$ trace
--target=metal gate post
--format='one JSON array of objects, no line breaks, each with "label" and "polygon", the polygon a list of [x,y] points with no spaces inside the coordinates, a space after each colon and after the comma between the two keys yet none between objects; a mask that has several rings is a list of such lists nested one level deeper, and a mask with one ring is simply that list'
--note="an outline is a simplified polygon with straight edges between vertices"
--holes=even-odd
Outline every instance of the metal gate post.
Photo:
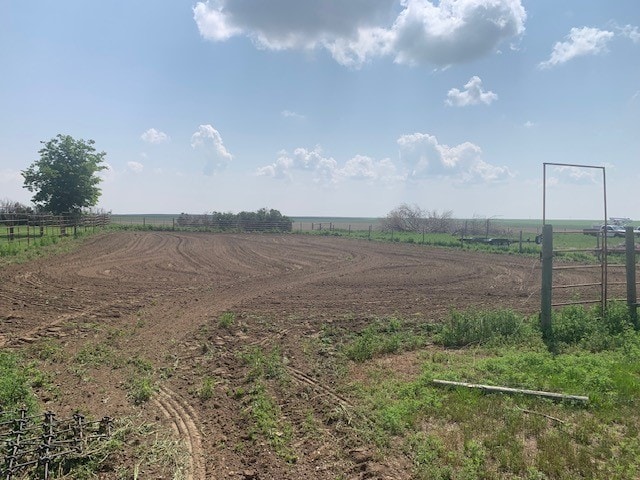
[{"label": "metal gate post", "polygon": [[635,239],[633,227],[626,227],[625,237],[626,243],[626,273],[627,295],[627,303],[631,319],[636,330],[640,327],[638,323],[637,308],[636,281],[636,272]]},{"label": "metal gate post", "polygon": [[543,337],[547,342],[552,340],[552,275],[553,265],[553,230],[552,225],[543,225],[542,252],[542,275],[541,298],[541,310],[540,317]]}]

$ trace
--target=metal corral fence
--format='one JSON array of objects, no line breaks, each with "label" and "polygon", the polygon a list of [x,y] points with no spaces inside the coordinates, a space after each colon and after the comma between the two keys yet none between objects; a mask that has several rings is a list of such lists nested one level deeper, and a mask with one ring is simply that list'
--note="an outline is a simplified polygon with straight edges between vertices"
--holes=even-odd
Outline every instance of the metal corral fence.
[{"label": "metal corral fence", "polygon": [[84,230],[100,228],[110,224],[111,219],[109,214],[68,215],[32,214],[22,213],[18,214],[4,213],[0,215],[0,242],[24,242],[29,243],[34,239],[46,236],[64,236],[75,234],[80,230]]},{"label": "metal corral fence", "polygon": [[106,417],[98,421],[87,421],[83,415],[76,414],[69,418],[58,419],[53,412],[47,412],[43,415],[29,416],[26,408],[16,412],[0,412],[0,416],[8,419],[0,422],[0,441],[4,448],[4,461],[0,466],[0,475],[7,480],[34,478],[45,480],[57,477],[72,465],[86,459],[95,450],[98,443],[108,440],[111,436],[113,423],[112,418]]}]

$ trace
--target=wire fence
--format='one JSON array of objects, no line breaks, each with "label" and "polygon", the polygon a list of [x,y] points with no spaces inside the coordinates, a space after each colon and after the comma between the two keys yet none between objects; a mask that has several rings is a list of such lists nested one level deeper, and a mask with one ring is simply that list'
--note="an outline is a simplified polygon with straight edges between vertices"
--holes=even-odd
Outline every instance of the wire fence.
[{"label": "wire fence", "polygon": [[107,214],[85,215],[77,216],[73,215],[27,214],[14,214],[0,213],[0,242],[24,242],[29,243],[37,238],[54,235],[59,236],[75,235],[80,230],[85,230],[101,228],[111,223],[111,216]]},{"label": "wire fence", "polygon": [[78,413],[69,418],[57,419],[56,414],[52,412],[29,416],[27,409],[22,409],[17,412],[1,412],[2,417],[8,419],[0,423],[0,438],[4,451],[4,461],[0,469],[2,479],[9,480],[26,478],[36,478],[48,480],[61,473],[66,473],[73,462],[77,462],[87,457],[95,450],[96,444],[111,438],[113,423],[111,417],[105,417],[98,421],[87,421],[85,417]]}]

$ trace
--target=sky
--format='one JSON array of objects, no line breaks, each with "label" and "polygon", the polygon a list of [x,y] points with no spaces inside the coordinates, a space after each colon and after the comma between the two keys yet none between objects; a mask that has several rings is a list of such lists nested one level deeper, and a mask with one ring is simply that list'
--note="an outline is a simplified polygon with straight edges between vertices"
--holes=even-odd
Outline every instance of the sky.
[{"label": "sky", "polygon": [[[0,4],[0,198],[29,204],[33,194],[23,188],[22,171],[39,158],[41,143],[61,134],[95,142],[96,150],[106,152],[98,207],[116,213],[239,212],[271,207],[289,216],[382,217],[403,203],[461,218],[542,218],[562,219],[602,218],[605,184],[608,216],[640,218],[640,45],[640,2],[633,0],[251,0],[168,1],[2,0]],[[582,165],[605,168],[544,167],[544,163]]]}]

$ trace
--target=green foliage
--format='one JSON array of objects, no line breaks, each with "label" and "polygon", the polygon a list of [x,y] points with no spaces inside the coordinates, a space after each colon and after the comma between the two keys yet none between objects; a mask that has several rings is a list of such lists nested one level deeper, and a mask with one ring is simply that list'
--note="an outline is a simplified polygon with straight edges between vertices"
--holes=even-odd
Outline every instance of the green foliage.
[{"label": "green foliage", "polygon": [[284,417],[278,404],[269,393],[266,382],[270,380],[284,380],[286,370],[282,360],[282,356],[278,347],[265,352],[258,347],[251,347],[243,352],[240,356],[249,369],[244,380],[249,384],[246,388],[240,387],[235,389],[234,394],[236,399],[244,399],[246,406],[245,411],[254,422],[252,435],[258,434],[264,436],[268,442],[274,449],[276,454],[288,462],[295,462],[297,458],[294,451],[290,445],[293,438],[293,428],[289,421]]},{"label": "green foliage", "polygon": [[225,312],[219,317],[218,322],[219,326],[223,328],[227,329],[231,327],[235,321],[236,315],[232,312]]},{"label": "green foliage", "polygon": [[204,401],[209,399],[213,397],[215,393],[215,388],[216,382],[212,377],[207,376],[203,378],[202,383],[200,387],[197,391],[197,395],[200,399]]},{"label": "green foliage", "polygon": [[30,366],[24,365],[20,358],[13,354],[6,352],[0,352],[0,406],[3,411],[12,411],[25,406],[30,412],[34,411],[37,405],[37,401],[32,389],[33,382],[41,375]]},{"label": "green foliage", "polygon": [[254,427],[253,434],[259,434],[265,437],[267,441],[272,447],[277,455],[288,462],[293,463],[298,459],[293,449],[290,445],[293,438],[293,429],[290,423],[283,417],[282,412],[278,404],[269,394],[265,386],[262,382],[257,382],[253,387],[249,393],[247,410],[254,423]]},{"label": "green foliage", "polygon": [[81,365],[95,367],[103,365],[108,365],[114,367],[122,366],[122,360],[117,356],[115,351],[110,347],[101,343],[96,344],[87,344],[77,353],[74,360]]},{"label": "green foliage", "polygon": [[499,344],[515,344],[532,337],[534,333],[534,329],[530,321],[521,315],[509,310],[485,311],[471,309],[463,312],[453,311],[443,326],[438,339],[441,344],[450,347],[459,347],[472,345]]},{"label": "green foliage", "polygon": [[31,192],[35,192],[32,201],[42,210],[56,214],[69,213],[80,213],[82,209],[96,205],[101,192],[98,185],[101,180],[96,173],[107,168],[102,164],[106,153],[102,152],[98,153],[93,146],[95,142],[91,140],[75,140],[72,136],[60,134],[47,142],[41,142],[45,145],[39,152],[40,158],[22,172],[24,179],[24,186]]},{"label": "green foliage", "polygon": [[202,215],[194,215],[183,213],[177,218],[176,223],[179,227],[194,227],[206,230],[219,230],[223,231],[228,230],[253,231],[275,231],[288,232],[292,230],[293,221],[289,218],[281,214],[278,210],[262,208],[255,212],[249,212],[243,211],[237,214],[230,213],[214,212]]},{"label": "green foliage", "polygon": [[265,353],[260,347],[252,347],[240,353],[240,357],[249,368],[247,379],[252,380],[264,378],[267,379],[278,379],[283,378],[285,371],[280,350],[276,347]]},{"label": "green foliage", "polygon": [[150,400],[153,395],[157,390],[157,386],[151,377],[147,375],[140,376],[131,377],[128,383],[128,389],[129,397],[135,405],[140,405]]},{"label": "green foliage", "polygon": [[613,348],[620,345],[623,340],[623,334],[634,327],[627,306],[621,302],[610,302],[604,315],[599,306],[588,308],[582,305],[572,305],[555,312],[552,319],[553,331],[553,346],[556,351],[563,351],[571,347],[579,346],[591,351],[600,351]]},{"label": "green foliage", "polygon": [[348,343],[344,348],[344,353],[348,359],[358,362],[363,362],[377,356],[412,349],[424,344],[426,340],[421,334],[414,333],[408,329],[404,329],[400,320],[394,317],[388,319],[376,322],[366,327],[353,341]]},{"label": "green foliage", "polygon": [[[352,384],[351,396],[360,399],[356,421],[358,432],[384,450],[402,443],[404,451],[413,464],[412,478],[431,479],[521,478],[525,479],[636,478],[640,472],[640,427],[637,414],[640,402],[640,334],[631,327],[625,304],[611,304],[604,316],[597,308],[567,307],[556,312],[560,332],[564,341],[560,354],[550,352],[544,344],[534,320],[509,311],[452,313],[448,323],[439,330],[431,330],[434,340],[457,348],[430,347],[415,356],[421,365],[421,372],[408,380],[405,372],[397,372],[383,364],[373,362],[362,365],[358,383]],[[434,385],[432,379],[458,380],[466,382],[588,396],[588,405],[551,401],[532,396],[489,394],[466,388],[445,389]],[[375,338],[371,329],[365,337]]]}]

